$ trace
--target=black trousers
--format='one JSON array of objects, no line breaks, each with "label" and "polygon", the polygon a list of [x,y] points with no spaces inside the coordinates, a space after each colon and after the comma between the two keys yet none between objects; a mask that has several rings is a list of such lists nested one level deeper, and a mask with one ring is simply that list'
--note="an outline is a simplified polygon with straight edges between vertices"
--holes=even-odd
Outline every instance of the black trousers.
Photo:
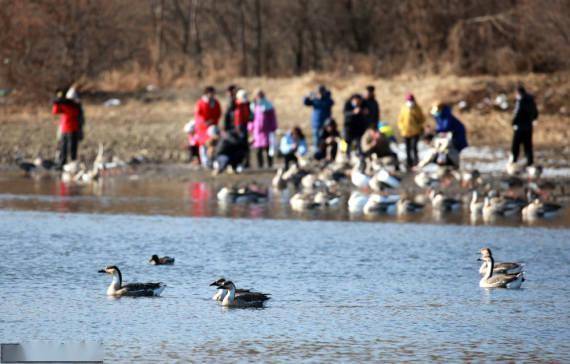
[{"label": "black trousers", "polygon": [[258,168],[263,168],[264,166],[264,156],[262,155],[266,154],[268,167],[271,168],[273,164],[273,157],[269,155],[269,147],[264,147],[266,148],[257,148],[257,162]]},{"label": "black trousers", "polygon": [[361,146],[361,139],[362,135],[357,135],[353,136],[351,135],[347,135],[345,139],[347,146],[346,154],[350,159],[351,150],[353,145],[356,144],[356,147],[357,155],[360,156],[362,155]]},{"label": "black trousers", "polygon": [[292,161],[298,168],[298,158],[296,157],[295,152],[290,152],[292,153],[285,154],[283,155],[284,159],[284,169],[285,171],[289,169],[289,166]]},{"label": "black trousers", "polygon": [[199,164],[200,162],[200,158],[199,147],[196,145],[190,145],[188,146],[189,158],[189,162],[192,162],[194,158],[197,158]]},{"label": "black trousers", "polygon": [[406,149],[407,161],[407,167],[409,168],[414,166],[418,164],[419,160],[418,154],[418,150],[419,134],[418,136],[408,137],[404,137]]},{"label": "black trousers", "polygon": [[68,159],[68,153],[72,161],[74,161],[77,159],[78,139],[78,133],[62,133],[60,143],[60,148],[59,165],[62,166],[66,164]]},{"label": "black trousers", "polygon": [[513,162],[517,162],[519,155],[520,149],[520,145],[523,144],[524,149],[527,161],[527,166],[533,165],[533,156],[532,133],[532,129],[529,130],[518,130],[514,131],[511,151],[513,158]]},{"label": "black trousers", "polygon": [[250,166],[250,150],[248,140],[248,133],[247,124],[243,124],[239,128],[240,137],[246,148],[243,166],[245,168],[249,168]]}]

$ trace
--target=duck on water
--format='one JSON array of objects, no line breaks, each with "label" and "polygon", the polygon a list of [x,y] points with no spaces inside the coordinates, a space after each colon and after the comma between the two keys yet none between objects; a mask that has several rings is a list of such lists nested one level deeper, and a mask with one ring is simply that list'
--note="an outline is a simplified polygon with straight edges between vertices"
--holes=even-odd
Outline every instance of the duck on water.
[{"label": "duck on water", "polygon": [[152,265],[173,265],[175,261],[175,258],[167,256],[161,257],[157,257],[159,256],[155,254],[149,259],[149,263]]},{"label": "duck on water", "polygon": [[[210,284],[210,286],[214,286],[218,288],[212,299],[218,301],[223,301],[228,292],[228,290],[221,287],[225,285],[226,279],[222,277],[215,281]],[[248,289],[236,289],[236,293],[240,293],[250,292],[250,290]]]},{"label": "duck on water", "polygon": [[241,289],[237,289],[235,285],[232,281],[228,281],[223,278],[221,278],[209,285],[214,286],[218,286],[218,291],[212,298],[217,301],[221,301],[222,306],[229,307],[243,308],[248,307],[262,307],[265,302],[270,299],[269,294],[268,294]]},{"label": "duck on water", "polygon": [[478,259],[479,261],[483,261],[485,265],[485,269],[484,274],[479,283],[480,287],[485,288],[499,288],[516,289],[520,288],[525,279],[524,278],[524,272],[513,274],[494,274],[494,262],[492,254],[482,253],[482,258]]},{"label": "duck on water", "polygon": [[159,296],[165,288],[167,286],[161,282],[157,283],[133,283],[123,284],[122,279],[122,274],[117,266],[109,266],[97,272],[104,273],[112,275],[112,281],[107,290],[107,295],[118,297],[124,296],[139,297],[144,297]]},{"label": "duck on water", "polygon": [[[523,272],[524,264],[516,262],[494,262],[493,274],[517,274]],[[492,257],[492,253],[490,248],[482,248],[480,251],[482,257],[488,256]],[[488,263],[484,260],[479,270],[480,275],[484,275],[487,269]]]}]

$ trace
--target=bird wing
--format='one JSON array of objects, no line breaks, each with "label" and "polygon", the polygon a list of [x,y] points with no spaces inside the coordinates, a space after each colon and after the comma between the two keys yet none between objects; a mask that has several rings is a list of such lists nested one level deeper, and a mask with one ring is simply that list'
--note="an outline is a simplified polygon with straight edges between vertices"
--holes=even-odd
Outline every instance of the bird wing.
[{"label": "bird wing", "polygon": [[122,286],[121,289],[125,289],[130,292],[132,291],[153,290],[158,288],[162,286],[164,284],[160,282],[158,283],[129,283]]},{"label": "bird wing", "polygon": [[159,259],[160,263],[163,264],[173,264],[175,260],[176,259],[166,256],[164,257]]},{"label": "bird wing", "polygon": [[262,302],[267,300],[270,299],[269,295],[264,293],[256,292],[245,292],[241,293],[237,292],[235,298],[241,301],[250,303],[253,302]]},{"label": "bird wing", "polygon": [[510,262],[503,262],[499,263],[495,263],[494,266],[494,270],[508,270],[512,269],[517,268],[521,265],[520,263]]},{"label": "bird wing", "polygon": [[487,281],[487,283],[492,285],[496,287],[505,287],[507,284],[512,282],[518,279],[521,273],[517,274],[504,274],[494,275],[490,278]]}]

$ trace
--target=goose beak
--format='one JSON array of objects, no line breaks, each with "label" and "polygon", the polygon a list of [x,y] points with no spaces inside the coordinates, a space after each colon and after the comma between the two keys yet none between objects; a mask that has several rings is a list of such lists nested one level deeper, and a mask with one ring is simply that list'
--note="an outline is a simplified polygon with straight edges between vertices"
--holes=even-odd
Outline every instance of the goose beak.
[{"label": "goose beak", "polygon": [[482,259],[480,258],[478,258],[477,261],[482,261]]},{"label": "goose beak", "polygon": [[219,287],[220,286],[216,283],[218,282],[214,282],[209,285],[210,286],[215,286]]},{"label": "goose beak", "polygon": [[108,273],[103,269],[102,269],[97,272],[99,273]]}]

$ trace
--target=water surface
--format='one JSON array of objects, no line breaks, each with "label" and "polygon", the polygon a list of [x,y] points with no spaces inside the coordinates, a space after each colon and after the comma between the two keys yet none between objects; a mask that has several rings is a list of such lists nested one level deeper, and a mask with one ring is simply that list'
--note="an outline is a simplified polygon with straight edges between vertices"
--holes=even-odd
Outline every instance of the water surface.
[{"label": "water surface", "polygon": [[[45,212],[0,210],[0,244],[4,256],[0,264],[0,341],[49,340],[72,341],[95,340],[104,342],[107,361],[168,362],[239,360],[296,361],[383,361],[424,360],[451,361],[465,360],[570,361],[570,271],[569,230],[558,229],[388,223],[211,218]],[[478,288],[478,248],[490,245],[497,257],[521,260],[527,262],[527,279],[522,290],[486,290]],[[273,294],[265,309],[224,309],[209,299],[214,292],[207,284],[222,275],[233,279],[237,284]],[[109,299],[104,295],[111,278],[96,272],[107,264],[118,264],[126,281],[164,281],[168,286],[161,298]],[[176,256],[176,264],[170,267],[150,266],[145,261],[153,253]]]}]

